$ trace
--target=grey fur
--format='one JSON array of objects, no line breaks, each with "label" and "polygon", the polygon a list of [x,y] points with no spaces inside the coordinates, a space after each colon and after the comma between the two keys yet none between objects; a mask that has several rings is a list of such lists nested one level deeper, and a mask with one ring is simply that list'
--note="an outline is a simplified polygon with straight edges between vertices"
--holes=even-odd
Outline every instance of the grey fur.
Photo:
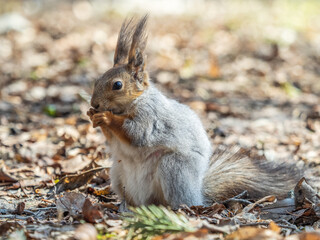
[{"label": "grey fur", "polygon": [[249,194],[249,198],[254,199],[258,199],[267,195],[275,195],[279,198],[284,198],[288,196],[288,191],[292,189],[301,177],[302,173],[295,165],[292,165],[281,162],[269,161],[261,156],[254,156],[248,151],[243,149],[238,146],[234,146],[228,147],[224,146],[220,146],[214,151],[213,156],[206,174],[204,182],[205,186],[204,191],[205,197],[209,202],[213,200],[220,201],[237,195],[246,190]]},{"label": "grey fur", "polygon": [[172,206],[176,207],[180,204],[199,205],[203,203],[202,192],[201,194],[203,177],[212,153],[211,146],[205,131],[200,120],[197,116],[190,108],[175,101],[167,98],[152,85],[137,99],[128,110],[135,113],[135,117],[131,120],[127,119],[124,124],[124,128],[132,140],[132,144],[138,148],[149,148],[150,150],[160,148],[166,153],[159,160],[159,164],[157,169],[159,180],[167,203]]}]

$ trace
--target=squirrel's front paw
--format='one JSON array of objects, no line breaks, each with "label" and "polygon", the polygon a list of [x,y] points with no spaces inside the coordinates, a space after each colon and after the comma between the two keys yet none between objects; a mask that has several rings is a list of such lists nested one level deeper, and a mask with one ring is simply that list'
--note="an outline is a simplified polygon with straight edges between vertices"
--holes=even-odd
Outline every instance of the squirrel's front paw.
[{"label": "squirrel's front paw", "polygon": [[88,115],[90,119],[92,122],[93,115],[99,112],[95,109],[94,108],[90,108],[87,112],[87,117]]},{"label": "squirrel's front paw", "polygon": [[103,127],[104,126],[109,126],[111,122],[112,117],[112,113],[110,111],[106,111],[106,112],[99,113],[95,113],[92,117],[93,127],[95,128],[99,126]]}]

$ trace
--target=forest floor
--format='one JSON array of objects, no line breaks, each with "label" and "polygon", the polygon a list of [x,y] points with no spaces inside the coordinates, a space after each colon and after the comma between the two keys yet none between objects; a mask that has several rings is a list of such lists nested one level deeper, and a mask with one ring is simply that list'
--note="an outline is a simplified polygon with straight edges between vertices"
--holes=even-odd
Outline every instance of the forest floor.
[{"label": "forest floor", "polygon": [[[320,239],[320,197],[315,192],[320,186],[320,29],[319,1],[248,1],[248,7],[236,1],[207,3],[205,14],[193,13],[178,15],[151,15],[148,27],[150,33],[147,47],[149,72],[152,80],[166,95],[188,105],[197,112],[203,121],[214,146],[236,144],[270,161],[285,161],[306,169],[305,176],[311,188],[302,178],[293,194],[297,198],[299,193],[301,202],[289,197],[285,203],[275,205],[275,197],[268,197],[257,202],[237,201],[221,204],[217,203],[210,207],[181,207],[178,212],[185,216],[193,230],[188,233],[163,234],[154,239],[315,239]],[[73,237],[80,239],[116,239],[135,234],[142,230],[123,228],[124,221],[118,210],[119,200],[110,190],[109,169],[111,165],[104,136],[99,129],[94,129],[86,114],[94,80],[111,67],[118,32],[125,17],[119,10],[110,9],[97,13],[95,8],[88,2],[63,3],[36,11],[30,0],[30,5],[2,5],[0,20],[0,237],[12,239],[66,239]],[[14,14],[5,12],[15,10]]]}]

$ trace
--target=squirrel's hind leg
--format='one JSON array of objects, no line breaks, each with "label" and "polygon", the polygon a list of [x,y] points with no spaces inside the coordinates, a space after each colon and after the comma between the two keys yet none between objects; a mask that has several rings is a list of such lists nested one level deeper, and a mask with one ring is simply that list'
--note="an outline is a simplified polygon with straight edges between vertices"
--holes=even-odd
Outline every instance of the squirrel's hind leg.
[{"label": "squirrel's hind leg", "polygon": [[182,156],[176,153],[174,153],[163,156],[157,170],[159,177],[161,186],[166,202],[173,208],[178,208],[180,204],[185,204],[189,206],[199,205],[203,205],[202,184],[203,168],[205,168],[198,159],[191,159],[190,157]]}]

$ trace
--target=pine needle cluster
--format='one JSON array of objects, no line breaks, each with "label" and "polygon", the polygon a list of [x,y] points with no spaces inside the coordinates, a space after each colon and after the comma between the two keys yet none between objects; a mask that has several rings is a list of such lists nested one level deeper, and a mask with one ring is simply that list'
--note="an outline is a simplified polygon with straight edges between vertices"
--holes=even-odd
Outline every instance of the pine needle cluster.
[{"label": "pine needle cluster", "polygon": [[196,230],[189,223],[187,218],[181,214],[177,214],[170,210],[162,206],[149,205],[151,206],[144,206],[133,208],[129,208],[132,212],[124,214],[125,228],[129,230],[127,239],[150,239],[154,236],[158,235],[162,235],[166,233],[191,232]]}]

